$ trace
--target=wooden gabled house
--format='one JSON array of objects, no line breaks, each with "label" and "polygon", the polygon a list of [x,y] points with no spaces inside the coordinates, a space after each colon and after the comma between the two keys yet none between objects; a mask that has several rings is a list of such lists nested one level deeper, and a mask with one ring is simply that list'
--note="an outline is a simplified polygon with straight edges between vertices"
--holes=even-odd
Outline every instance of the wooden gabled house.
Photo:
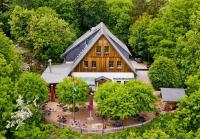
[{"label": "wooden gabled house", "polygon": [[103,22],[92,28],[75,41],[61,56],[64,62],[59,65],[55,65],[47,67],[42,76],[46,82],[52,85],[63,81],[64,78],[70,76],[81,78],[87,82],[91,86],[97,86],[102,83],[106,81],[110,81],[124,83],[130,80],[135,78],[135,70],[131,62],[130,58],[131,54],[126,45],[124,44],[108,30],[108,29]]}]

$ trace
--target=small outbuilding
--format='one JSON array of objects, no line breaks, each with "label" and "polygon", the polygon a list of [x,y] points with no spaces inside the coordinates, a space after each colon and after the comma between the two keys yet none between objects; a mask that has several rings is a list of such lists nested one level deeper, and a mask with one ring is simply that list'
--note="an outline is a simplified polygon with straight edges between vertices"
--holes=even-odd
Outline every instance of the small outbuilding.
[{"label": "small outbuilding", "polygon": [[185,96],[185,90],[182,88],[161,88],[160,91],[162,99],[162,100],[165,104],[165,110],[174,110],[176,109],[176,105],[180,98],[184,96]]}]

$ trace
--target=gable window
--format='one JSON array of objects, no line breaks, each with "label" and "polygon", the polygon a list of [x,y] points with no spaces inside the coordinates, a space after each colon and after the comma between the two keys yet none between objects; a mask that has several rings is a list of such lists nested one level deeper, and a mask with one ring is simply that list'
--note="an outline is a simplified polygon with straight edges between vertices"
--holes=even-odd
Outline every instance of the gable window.
[{"label": "gable window", "polygon": [[96,46],[96,54],[99,55],[101,54],[101,46]]},{"label": "gable window", "polygon": [[117,61],[117,68],[120,69],[122,68],[122,62],[121,61]]},{"label": "gable window", "polygon": [[92,68],[96,68],[96,61],[92,61]]},{"label": "gable window", "polygon": [[109,46],[105,46],[104,49],[104,54],[109,54]]},{"label": "gable window", "polygon": [[83,66],[84,68],[88,68],[88,61],[84,61]]},{"label": "gable window", "polygon": [[114,68],[114,61],[109,61],[109,68]]}]

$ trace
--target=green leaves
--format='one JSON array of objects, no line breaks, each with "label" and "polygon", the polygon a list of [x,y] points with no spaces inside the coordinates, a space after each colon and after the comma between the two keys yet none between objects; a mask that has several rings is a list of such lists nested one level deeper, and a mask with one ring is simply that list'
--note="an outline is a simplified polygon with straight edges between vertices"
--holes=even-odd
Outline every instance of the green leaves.
[{"label": "green leaves", "polygon": [[78,138],[78,134],[76,132],[69,130],[71,129],[64,128],[60,128],[53,126],[55,125],[45,124],[41,123],[40,125],[36,125],[33,121],[33,123],[29,124],[30,125],[26,124],[19,128],[19,130],[14,132],[14,137],[17,139],[36,139],[34,138],[43,139],[56,139],[73,139]]},{"label": "green leaves", "polygon": [[180,83],[180,77],[179,72],[174,62],[171,60],[165,57],[157,57],[157,58],[154,62],[149,71],[149,76],[153,86],[156,89],[160,89],[161,87],[170,88],[174,88],[179,87]]},{"label": "green leaves", "polygon": [[148,50],[149,46],[148,47],[147,40],[148,32],[147,30],[149,26],[152,19],[151,20],[151,16],[147,14],[143,14],[130,28],[129,43],[132,49],[132,52],[138,57],[144,57],[142,58],[147,59],[148,54]]},{"label": "green leaves", "polygon": [[45,101],[46,100],[48,100],[49,93],[49,89],[48,86],[44,80],[38,74],[34,73],[23,73],[20,77],[16,84],[16,92],[22,96],[23,96],[24,100],[28,101],[32,101],[36,98],[39,97],[37,101],[39,104]]},{"label": "green leaves", "polygon": [[139,81],[133,81],[130,81],[124,85],[118,83],[114,83],[108,82],[101,85],[95,93],[95,99],[97,103],[97,107],[100,114],[104,116],[106,116],[114,120],[125,119],[126,119],[131,116],[134,116],[141,112],[145,112],[152,111],[155,109],[155,101],[156,99],[154,95],[153,97],[153,88],[149,85],[143,83]]},{"label": "green leaves", "polygon": [[47,61],[48,59],[52,59],[56,62],[60,61],[60,56],[64,51],[72,42],[75,36],[74,30],[71,27],[68,23],[61,19],[60,19],[58,14],[53,9],[46,7],[41,7],[34,11],[35,10],[29,10],[16,6],[11,16],[10,24],[11,28],[11,34],[15,39],[15,40],[24,44],[33,50],[35,56],[44,61]]},{"label": "green leaves", "polygon": [[[56,85],[56,93],[58,93],[58,99],[59,103],[70,104],[74,103],[73,102],[73,92],[72,92],[74,87],[72,83],[72,82],[71,78],[65,78],[64,81]],[[82,104],[88,100],[89,93],[89,89],[88,86],[85,81],[81,80],[82,79],[77,79],[76,87],[75,98],[76,103]]]},{"label": "green leaves", "polygon": [[188,96],[189,95],[190,95],[195,92],[199,90],[200,88],[200,71],[199,71],[194,75],[192,75],[188,77],[185,83],[187,86],[186,92]]},{"label": "green leaves", "polygon": [[200,64],[200,56],[199,58],[200,52],[200,44],[199,46],[200,40],[200,33],[194,29],[187,32],[185,37],[180,38],[178,42],[177,41],[177,46],[175,58],[178,68],[182,69],[181,70],[182,82],[184,83],[187,78],[187,76],[194,75],[196,74],[199,68]]},{"label": "green leaves", "polygon": [[32,14],[33,16],[34,11],[32,10],[28,10],[18,6],[16,6],[12,13],[10,17],[11,18],[9,22],[10,26],[11,26],[10,31],[11,34],[14,39],[22,43],[25,43],[26,42],[26,38],[28,33],[28,27]]},{"label": "green leaves", "polygon": [[180,103],[178,105],[177,116],[176,114],[177,121],[184,130],[188,131],[193,130],[193,131],[197,131],[198,128],[200,128],[200,119],[199,121],[200,113],[200,90],[193,93],[188,97],[185,97],[181,99]]},{"label": "green leaves", "polygon": [[[70,27],[68,23],[67,23],[63,20],[58,18],[56,15],[55,11],[52,10],[45,7],[43,8],[39,8],[36,12],[37,14],[31,20],[29,26],[30,26],[29,31],[28,38],[27,38],[29,41],[31,46],[33,47],[35,55],[42,59],[43,60],[53,59],[55,62],[60,61],[60,54],[62,54],[67,47],[71,44],[75,36],[72,29]],[[41,11],[45,10],[43,11],[50,11],[48,12],[39,12]]]},{"label": "green leaves", "polygon": [[1,31],[0,33],[0,75],[3,77],[9,77],[13,80],[14,80],[18,77],[21,72],[21,61],[18,56],[14,48],[13,48],[14,46],[11,40],[5,36]]}]

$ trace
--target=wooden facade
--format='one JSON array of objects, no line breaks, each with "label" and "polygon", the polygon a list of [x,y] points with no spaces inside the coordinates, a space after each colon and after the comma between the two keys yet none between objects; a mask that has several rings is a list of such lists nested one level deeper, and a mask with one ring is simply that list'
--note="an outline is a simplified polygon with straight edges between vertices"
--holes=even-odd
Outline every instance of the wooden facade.
[{"label": "wooden facade", "polygon": [[77,66],[74,71],[75,72],[130,72],[132,71],[130,68],[122,58],[111,44],[106,38],[105,36],[101,36],[100,38],[94,45],[91,49],[85,56]]}]

